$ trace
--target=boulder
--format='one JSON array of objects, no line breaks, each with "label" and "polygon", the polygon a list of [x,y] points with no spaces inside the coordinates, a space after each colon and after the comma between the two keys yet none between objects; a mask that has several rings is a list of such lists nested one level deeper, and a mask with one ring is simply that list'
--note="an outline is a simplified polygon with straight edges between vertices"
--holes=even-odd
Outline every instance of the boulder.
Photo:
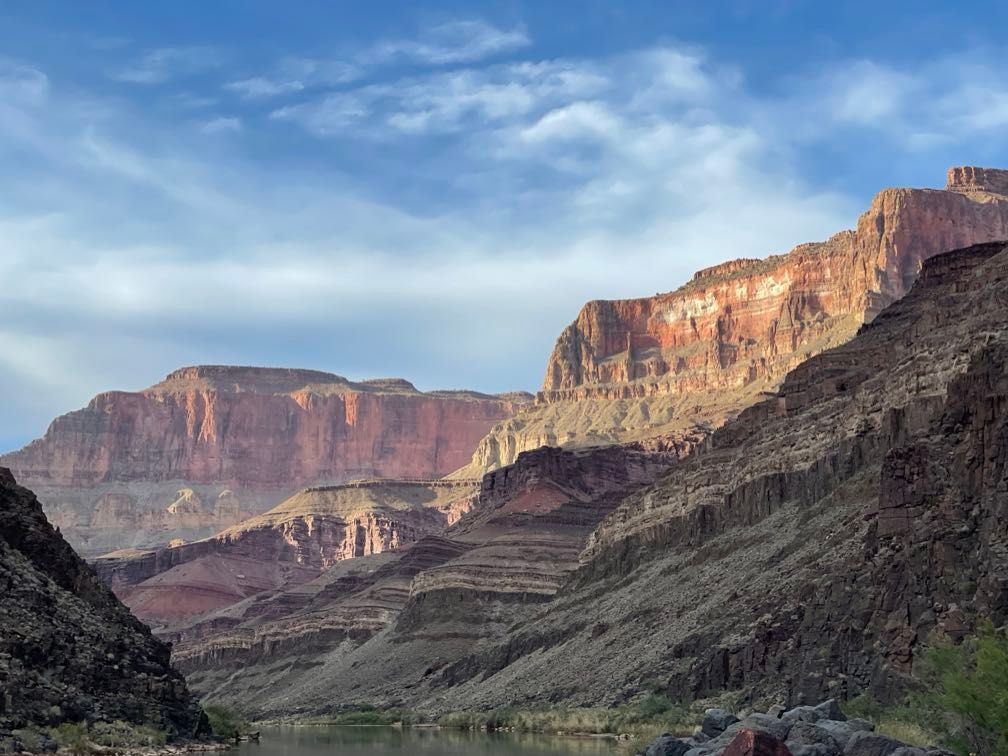
[{"label": "boulder", "polygon": [[645,749],[644,756],[682,756],[693,747],[693,743],[687,740],[678,738],[666,733],[657,738]]},{"label": "boulder", "polygon": [[792,726],[786,742],[793,752],[797,746],[810,746],[815,745],[824,747],[820,751],[829,756],[836,756],[842,753],[842,747],[835,737],[826,730],[811,722],[799,721]]},{"label": "boulder", "polygon": [[770,715],[757,713],[750,715],[726,729],[726,733],[735,733],[744,729],[748,729],[767,733],[781,740],[786,740],[793,723]]},{"label": "boulder", "polygon": [[711,738],[717,737],[729,727],[739,721],[738,717],[724,709],[718,708],[710,708],[705,711],[701,728],[701,732]]},{"label": "boulder", "polygon": [[820,714],[822,719],[838,721],[846,721],[847,718],[842,711],[836,699],[829,699],[814,707],[815,711]]},{"label": "boulder", "polygon": [[868,731],[858,731],[851,735],[844,748],[844,756],[891,756],[896,750],[905,748],[905,744],[893,738]]},{"label": "boulder", "polygon": [[798,721],[813,722],[826,718],[815,706],[799,706],[785,712],[781,718],[785,720],[794,722]]},{"label": "boulder", "polygon": [[782,740],[766,732],[750,729],[742,729],[734,737],[723,752],[722,756],[793,756]]},{"label": "boulder", "polygon": [[874,724],[866,720],[858,719],[843,721],[824,719],[815,723],[815,726],[824,730],[834,737],[841,748],[846,748],[848,742],[853,735],[858,732],[871,732],[874,728]]},{"label": "boulder", "polygon": [[830,750],[828,746],[821,744],[813,744],[809,745],[788,746],[793,756],[835,756],[837,751]]},{"label": "boulder", "polygon": [[[928,752],[921,748],[910,746],[902,746],[891,752],[890,756],[926,756]],[[937,753],[941,752],[932,752]]]}]

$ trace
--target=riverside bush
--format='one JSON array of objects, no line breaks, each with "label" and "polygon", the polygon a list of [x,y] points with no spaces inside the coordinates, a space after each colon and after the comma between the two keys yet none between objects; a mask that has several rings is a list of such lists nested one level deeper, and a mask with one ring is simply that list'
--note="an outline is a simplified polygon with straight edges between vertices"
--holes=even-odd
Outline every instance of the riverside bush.
[{"label": "riverside bush", "polygon": [[242,717],[232,710],[220,705],[207,705],[202,708],[207,716],[212,732],[216,737],[229,740],[237,738],[246,726],[246,722]]},{"label": "riverside bush", "polygon": [[924,684],[923,689],[907,698],[907,706],[919,725],[939,728],[946,734],[943,738],[945,745],[963,756],[973,753],[994,756],[1008,756],[1008,632],[986,625],[977,636],[957,645],[945,642],[934,643],[923,656],[918,674]]},{"label": "riverside bush", "polygon": [[847,716],[864,718],[876,723],[879,732],[912,744],[922,746],[938,743],[960,755],[1008,756],[1008,632],[989,625],[982,628],[977,636],[956,645],[944,640],[934,642],[922,654],[915,670],[919,689],[909,694],[902,704],[885,708],[867,694],[848,700],[843,708]]},{"label": "riverside bush", "polygon": [[520,732],[617,734],[658,732],[664,730],[689,734],[699,717],[672,703],[666,696],[652,693],[638,705],[625,705],[611,709],[571,707],[550,707],[532,710],[504,708],[481,712],[457,712],[445,715],[438,720],[440,726],[463,729],[512,730]]}]

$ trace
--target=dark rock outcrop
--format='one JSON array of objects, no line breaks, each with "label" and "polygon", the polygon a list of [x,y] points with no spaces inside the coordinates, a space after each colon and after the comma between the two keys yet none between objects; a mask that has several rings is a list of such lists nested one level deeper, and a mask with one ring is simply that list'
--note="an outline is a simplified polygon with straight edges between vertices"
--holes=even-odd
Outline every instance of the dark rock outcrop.
[{"label": "dark rock outcrop", "polygon": [[10,471],[0,467],[0,694],[0,731],[32,725],[46,726],[68,721],[120,720],[157,727],[175,737],[186,738],[197,735],[204,717],[180,674],[169,665],[169,647],[160,641],[121,604],[46,519],[37,498],[28,490],[17,485]]}]

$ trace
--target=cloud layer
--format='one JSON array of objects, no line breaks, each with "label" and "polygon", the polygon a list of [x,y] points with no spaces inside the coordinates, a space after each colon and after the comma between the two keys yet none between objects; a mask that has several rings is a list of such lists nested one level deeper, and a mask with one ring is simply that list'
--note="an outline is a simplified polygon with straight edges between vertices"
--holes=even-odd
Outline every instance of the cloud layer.
[{"label": "cloud layer", "polygon": [[283,52],[254,66],[232,51],[201,46],[130,51],[106,65],[106,86],[47,73],[45,60],[0,60],[0,156],[8,167],[0,217],[0,313],[0,391],[9,398],[0,414],[8,447],[40,433],[51,416],[81,405],[98,390],[143,387],[179,365],[203,362],[292,365],[328,369],[357,378],[396,374],[427,388],[535,389],[554,337],[588,299],[647,295],[676,287],[697,268],[735,257],[765,256],[849,226],[869,199],[822,169],[821,158],[846,144],[875,159],[922,162],[935,185],[952,154],[997,135],[1008,121],[1008,84],[1001,68],[980,56],[949,56],[915,68],[867,59],[833,61],[754,87],[738,64],[714,59],[704,47],[658,42],[589,59],[538,51],[527,28],[469,19],[427,26],[411,38],[385,37],[329,57]]}]

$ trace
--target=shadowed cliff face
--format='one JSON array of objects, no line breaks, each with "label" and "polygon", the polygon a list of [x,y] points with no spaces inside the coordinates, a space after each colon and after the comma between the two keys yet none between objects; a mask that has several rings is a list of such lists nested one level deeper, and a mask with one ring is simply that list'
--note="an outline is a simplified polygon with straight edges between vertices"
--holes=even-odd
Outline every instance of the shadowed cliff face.
[{"label": "shadowed cliff face", "polygon": [[373,477],[433,478],[464,464],[479,438],[496,422],[514,413],[523,396],[494,397],[464,392],[420,393],[406,381],[393,379],[353,383],[335,375],[315,371],[204,366],[178,370],[161,383],[139,393],[113,392],[99,395],[86,408],[55,419],[44,437],[0,459],[37,490],[51,518],[83,553],[92,554],[128,547],[141,547],[203,537],[263,511],[303,486]]},{"label": "shadowed cliff face", "polygon": [[28,725],[46,726],[85,720],[121,720],[163,728],[174,736],[193,737],[203,715],[179,674],[169,666],[169,647],[153,637],[149,629],[137,621],[49,524],[36,497],[28,490],[17,485],[9,471],[0,467],[0,683],[0,730],[8,731]]},{"label": "shadowed cliff face", "polygon": [[759,260],[735,260],[698,272],[692,281],[676,291],[641,299],[589,302],[556,342],[536,404],[497,425],[479,446],[465,475],[509,463],[521,451],[542,444],[582,446],[677,434],[705,423],[715,427],[758,399],[761,392],[774,390],[786,373],[808,357],[848,341],[861,325],[908,291],[926,258],[952,249],[1008,237],[1008,171],[967,167],[949,169],[947,190],[887,189],[879,193],[853,230],[841,232],[822,243],[803,244],[786,254]]},{"label": "shadowed cliff face", "polygon": [[[340,703],[406,705],[437,711],[541,704],[606,705],[621,703],[658,686],[677,698],[699,697],[730,688],[747,697],[798,703],[870,692],[890,701],[901,693],[917,652],[933,631],[960,638],[983,619],[1008,620],[1008,524],[1008,244],[1001,242],[953,252],[927,261],[912,291],[864,326],[850,343],[809,359],[789,373],[778,392],[742,412],[686,457],[662,461],[620,449],[540,450],[485,478],[477,506],[447,533],[448,541],[413,563],[409,593],[383,603],[362,599],[399,557],[363,575],[334,574],[328,585],[339,629],[307,610],[263,624],[246,622],[229,633],[182,640],[175,653],[197,689],[262,714],[327,711]],[[348,623],[354,601],[371,606],[367,626]],[[334,633],[316,647],[295,639],[322,637],[320,627]]]}]

